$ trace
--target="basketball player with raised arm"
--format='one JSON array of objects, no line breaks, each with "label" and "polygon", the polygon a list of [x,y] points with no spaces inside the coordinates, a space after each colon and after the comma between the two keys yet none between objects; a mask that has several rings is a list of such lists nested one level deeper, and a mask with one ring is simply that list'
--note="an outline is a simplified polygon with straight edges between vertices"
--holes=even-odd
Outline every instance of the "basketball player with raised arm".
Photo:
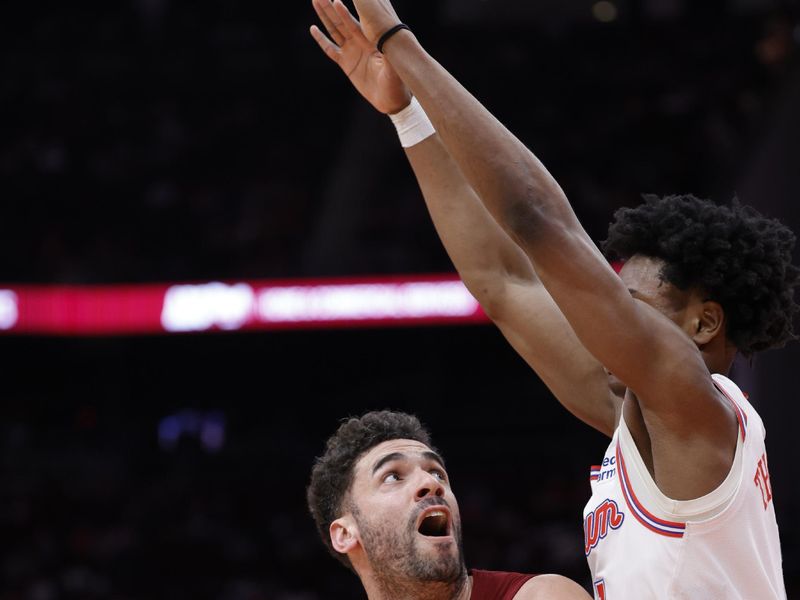
[{"label": "basketball player with raised arm", "polygon": [[585,547],[597,599],[690,598],[760,599],[785,598],[779,542],[761,419],[736,385],[726,377],[737,352],[747,356],[791,340],[798,271],[790,262],[795,236],[784,226],[736,203],[727,208],[689,196],[650,197],[639,207],[617,211],[603,250],[625,262],[618,276],[580,225],[564,193],[539,160],[424,50],[387,0],[355,0],[358,21],[339,0],[313,0],[331,40],[314,26],[311,33],[325,53],[343,69],[359,92],[379,110],[392,116],[441,238],[466,285],[509,340],[568,410],[612,439],[604,458],[591,474],[593,494],[584,512]]}]

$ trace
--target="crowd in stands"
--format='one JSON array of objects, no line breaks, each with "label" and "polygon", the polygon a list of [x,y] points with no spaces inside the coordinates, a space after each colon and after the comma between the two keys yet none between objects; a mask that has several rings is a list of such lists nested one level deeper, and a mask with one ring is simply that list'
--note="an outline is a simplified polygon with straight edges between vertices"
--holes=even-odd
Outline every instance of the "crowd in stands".
[{"label": "crowd in stands", "polygon": [[[0,230],[0,281],[92,283],[444,271],[452,270],[429,222],[417,188],[388,119],[369,110],[311,40],[306,27],[315,20],[310,5],[277,7],[246,1],[198,5],[177,0],[140,0],[89,8],[53,3],[47,11],[17,3],[3,21],[4,68],[2,86],[0,165],[4,201]],[[536,21],[496,27],[447,21],[443,13],[408,10],[409,19],[425,44],[546,163],[568,193],[591,235],[601,239],[614,208],[638,202],[641,193],[693,193],[725,201],[735,193],[736,181],[771,113],[772,101],[795,54],[790,20],[777,14],[723,15],[717,20],[690,17],[662,22],[622,15],[618,23],[579,22],[555,33]]]}]

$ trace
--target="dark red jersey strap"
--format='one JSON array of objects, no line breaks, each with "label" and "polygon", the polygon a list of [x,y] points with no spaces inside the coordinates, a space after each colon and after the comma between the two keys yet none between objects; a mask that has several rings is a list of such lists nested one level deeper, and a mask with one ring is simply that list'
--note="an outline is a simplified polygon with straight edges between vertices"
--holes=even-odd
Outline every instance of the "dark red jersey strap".
[{"label": "dark red jersey strap", "polygon": [[511,572],[489,571],[475,569],[471,569],[469,572],[473,579],[472,584],[472,591],[470,600],[512,600],[516,594],[525,583],[536,575]]}]

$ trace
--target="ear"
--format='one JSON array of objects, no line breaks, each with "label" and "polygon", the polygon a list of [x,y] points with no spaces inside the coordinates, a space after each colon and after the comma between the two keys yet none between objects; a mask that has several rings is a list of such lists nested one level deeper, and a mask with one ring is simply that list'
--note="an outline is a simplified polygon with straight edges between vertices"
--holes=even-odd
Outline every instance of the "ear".
[{"label": "ear", "polygon": [[694,331],[692,338],[699,347],[703,347],[724,332],[725,317],[724,312],[720,304],[716,302],[708,300],[701,303],[697,309],[698,311],[693,319],[694,323]]},{"label": "ear", "polygon": [[354,519],[348,515],[337,519],[330,524],[329,532],[332,546],[338,553],[347,554],[355,548],[359,543],[359,535],[357,526]]}]

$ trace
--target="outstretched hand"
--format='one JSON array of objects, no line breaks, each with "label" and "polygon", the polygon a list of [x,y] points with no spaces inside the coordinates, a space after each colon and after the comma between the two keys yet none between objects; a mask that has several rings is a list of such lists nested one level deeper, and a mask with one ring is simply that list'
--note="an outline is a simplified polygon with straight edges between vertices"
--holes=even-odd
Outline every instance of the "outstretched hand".
[{"label": "outstretched hand", "polygon": [[[339,65],[359,93],[380,112],[389,114],[398,112],[409,104],[411,97],[411,93],[382,54],[376,50],[374,41],[370,41],[358,21],[340,0],[312,0],[312,5],[323,24],[330,38],[315,25],[310,28],[311,35],[329,58]],[[383,6],[383,2],[371,0],[366,3],[372,12]],[[378,26],[392,17],[384,17],[378,20]],[[398,21],[394,21],[386,29],[394,25]]]},{"label": "outstretched hand", "polygon": [[401,22],[389,0],[353,0],[354,5],[365,34],[368,40],[375,44],[380,36],[394,26]]}]

